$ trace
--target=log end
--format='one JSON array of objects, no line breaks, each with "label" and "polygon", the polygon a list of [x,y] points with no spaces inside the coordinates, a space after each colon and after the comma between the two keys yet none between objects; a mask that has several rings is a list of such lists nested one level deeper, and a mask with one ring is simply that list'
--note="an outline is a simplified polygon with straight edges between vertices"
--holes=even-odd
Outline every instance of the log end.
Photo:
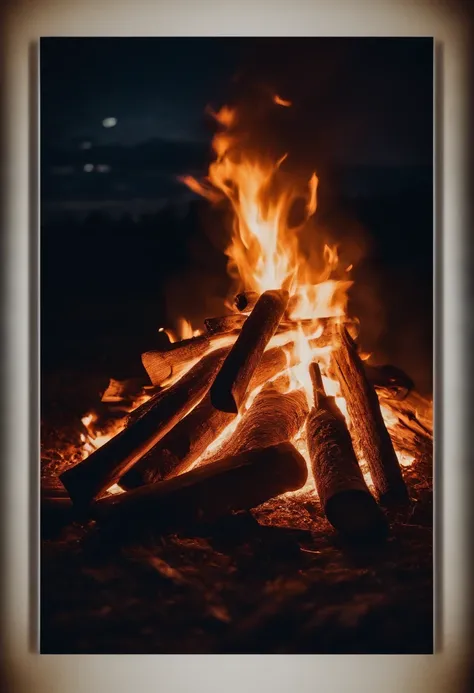
[{"label": "log end", "polygon": [[346,490],[336,494],[327,501],[325,508],[325,514],[332,526],[344,535],[352,539],[372,539],[387,536],[388,524],[385,516],[370,493],[360,490]]},{"label": "log end", "polygon": [[259,297],[258,293],[254,291],[246,291],[236,295],[234,301],[234,305],[237,310],[241,312],[250,312],[255,305]]},{"label": "log end", "polygon": [[219,382],[216,377],[217,384],[218,383],[216,387],[212,386],[210,390],[210,399],[213,406],[219,411],[231,414],[238,414],[239,410],[234,396],[231,391],[219,387]]},{"label": "log end", "polygon": [[273,450],[276,460],[282,460],[286,468],[286,492],[295,491],[300,489],[306,484],[308,477],[308,470],[306,462],[304,458],[296,449],[292,443],[288,442],[284,442],[267,449]]},{"label": "log end", "polygon": [[162,356],[159,351],[150,351],[142,354],[141,357],[142,363],[153,385],[159,385],[172,375],[172,367]]}]

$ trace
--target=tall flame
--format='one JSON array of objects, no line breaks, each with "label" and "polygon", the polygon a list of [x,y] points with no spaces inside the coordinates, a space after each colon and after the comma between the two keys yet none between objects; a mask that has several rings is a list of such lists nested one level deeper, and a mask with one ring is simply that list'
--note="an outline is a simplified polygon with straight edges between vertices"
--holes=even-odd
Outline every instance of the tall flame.
[{"label": "tall flame", "polygon": [[[213,140],[215,159],[210,165],[207,178],[200,182],[189,175],[181,179],[189,188],[214,202],[227,198],[234,213],[231,239],[226,250],[229,274],[239,281],[241,289],[262,292],[270,289],[285,288],[294,296],[292,318],[313,318],[344,314],[347,289],[352,283],[331,280],[331,275],[338,263],[337,249],[326,245],[322,259],[324,267],[318,274],[303,255],[300,246],[300,233],[317,209],[318,176],[314,172],[304,185],[281,174],[281,166],[287,154],[275,160],[248,147],[242,134],[239,115],[235,109],[225,106],[218,112],[213,114],[220,128]],[[297,203],[303,200],[305,205],[300,220],[294,225],[290,224],[289,218]],[[275,102],[285,106],[290,104],[275,96]]]}]

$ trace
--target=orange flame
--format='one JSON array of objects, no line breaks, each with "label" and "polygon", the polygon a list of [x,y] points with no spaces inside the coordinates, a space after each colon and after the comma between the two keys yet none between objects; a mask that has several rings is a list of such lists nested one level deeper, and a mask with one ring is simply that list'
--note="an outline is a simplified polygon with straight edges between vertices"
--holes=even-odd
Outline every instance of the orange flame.
[{"label": "orange flame", "polygon": [[288,100],[286,100],[277,95],[274,95],[273,99],[275,104],[285,107],[291,107],[292,103]]},{"label": "orange flame", "polygon": [[[286,335],[274,335],[268,346],[292,344],[292,354],[288,353],[288,386],[290,390],[304,388],[309,406],[313,407],[313,394],[309,366],[314,359],[320,363],[325,390],[328,396],[333,396],[348,425],[350,421],[345,400],[341,395],[339,383],[328,376],[331,345],[317,350],[310,345],[310,339],[321,334],[320,318],[342,319],[347,315],[348,292],[353,282],[347,278],[353,267],[352,263],[339,269],[339,257],[337,247],[326,244],[316,262],[309,261],[301,246],[302,234],[317,210],[318,178],[315,171],[304,184],[288,177],[281,167],[289,153],[276,158],[250,148],[239,111],[224,105],[214,116],[219,128],[213,140],[214,159],[210,165],[207,177],[200,181],[190,176],[180,178],[188,187],[211,202],[227,201],[233,213],[232,233],[226,249],[229,275],[237,281],[238,289],[260,292],[281,287],[291,293],[286,316],[296,324]],[[204,464],[232,434],[256,393],[251,393],[245,408],[194,465]],[[300,432],[293,442],[309,461],[304,435]],[[296,203],[302,200],[304,204],[298,222],[291,224],[289,220]],[[279,106],[289,107],[292,103],[275,94],[272,101]],[[388,427],[394,424],[392,413],[383,411]],[[410,461],[399,453],[400,464],[408,465]],[[364,460],[360,460],[365,477],[369,479]]]},{"label": "orange flame", "polygon": [[[318,274],[303,255],[300,246],[300,233],[317,209],[318,176],[314,172],[303,188],[296,180],[290,181],[280,174],[280,167],[287,154],[275,161],[267,155],[249,149],[239,131],[241,124],[236,110],[225,106],[219,112],[213,114],[220,128],[213,140],[215,159],[210,165],[207,178],[200,182],[190,176],[180,178],[189,188],[213,202],[227,198],[234,213],[232,237],[226,250],[229,274],[239,281],[242,289],[262,292],[269,289],[286,288],[295,298],[292,318],[313,318],[345,314],[345,294],[352,283],[332,280],[331,276],[338,264],[337,250],[325,245],[322,261],[325,267]],[[296,227],[289,224],[289,217],[295,203],[306,198],[303,218]],[[281,105],[291,105],[276,95],[273,100]]]},{"label": "orange flame", "polygon": [[[80,434],[81,452],[82,459],[86,459],[91,454],[104,445],[124,428],[125,424],[124,420],[120,419],[109,422],[105,429],[98,429],[95,424],[98,422],[98,415],[94,412],[89,412],[80,419],[86,431]],[[147,394],[141,394],[134,400],[128,409],[131,411],[147,401],[151,396]],[[122,493],[123,489],[117,484],[115,484],[108,489],[108,493]]]},{"label": "orange flame", "polygon": [[158,331],[166,334],[171,344],[172,343],[198,336],[202,334],[202,330],[192,328],[191,323],[183,317],[178,317],[176,323],[176,328],[174,329],[160,327]]},{"label": "orange flame", "polygon": [[[309,263],[301,248],[301,233],[317,209],[318,176],[314,172],[304,185],[283,174],[280,167],[287,157],[287,153],[275,160],[248,147],[238,110],[225,106],[213,115],[220,128],[212,141],[215,157],[209,168],[208,175],[202,182],[188,176],[181,179],[190,189],[213,202],[227,200],[233,212],[233,226],[230,241],[226,249],[229,274],[238,281],[240,289],[261,292],[282,287],[290,292],[289,318],[295,321],[295,329],[291,331],[293,353],[288,353],[288,377],[289,389],[304,388],[309,405],[313,407],[313,396],[309,365],[315,359],[320,360],[325,374],[330,346],[323,349],[312,349],[308,340],[319,335],[323,329],[318,319],[328,317],[342,317],[346,314],[347,292],[352,284],[344,273],[344,282],[333,277],[339,263],[337,248],[325,245],[317,263]],[[325,376],[328,394],[338,395],[337,402],[347,419],[345,403],[339,392],[339,385]],[[304,199],[303,215],[296,226],[290,224],[289,219],[295,203]],[[217,450],[235,429],[242,414],[215,441],[210,452]],[[277,105],[288,107],[291,103],[276,95],[272,98]],[[311,328],[302,329],[301,320],[310,321]],[[195,464],[200,464],[209,458],[209,451]],[[279,339],[275,334],[270,346],[276,346]],[[282,345],[291,341],[288,335],[282,338]],[[300,435],[299,446],[304,449],[305,445]]]}]

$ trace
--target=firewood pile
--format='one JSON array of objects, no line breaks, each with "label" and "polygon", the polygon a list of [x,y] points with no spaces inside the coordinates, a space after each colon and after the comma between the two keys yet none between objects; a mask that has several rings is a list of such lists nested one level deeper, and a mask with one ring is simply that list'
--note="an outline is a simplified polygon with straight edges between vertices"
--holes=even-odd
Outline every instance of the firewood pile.
[{"label": "firewood pile", "polygon": [[[291,299],[285,290],[241,293],[235,298],[233,314],[205,320],[206,332],[142,355],[142,362],[156,392],[128,415],[125,428],[82,461],[62,472],[60,478],[71,500],[48,498],[46,502],[67,508],[66,518],[93,518],[99,527],[118,536],[149,529],[162,534],[217,521],[237,512],[252,509],[273,498],[314,486],[327,521],[339,532],[350,539],[385,536],[388,514],[405,510],[411,506],[399,459],[415,459],[432,447],[432,404],[416,393],[410,379],[396,368],[369,366],[358,353],[354,323],[345,317],[331,317],[314,321],[292,321],[288,309]],[[291,369],[301,364],[294,343],[303,333],[315,358],[305,365],[313,391],[292,382]],[[329,381],[338,384],[338,396],[329,395],[324,387]],[[108,492],[116,484],[122,493]],[[341,409],[341,397],[347,409],[345,416]]]}]

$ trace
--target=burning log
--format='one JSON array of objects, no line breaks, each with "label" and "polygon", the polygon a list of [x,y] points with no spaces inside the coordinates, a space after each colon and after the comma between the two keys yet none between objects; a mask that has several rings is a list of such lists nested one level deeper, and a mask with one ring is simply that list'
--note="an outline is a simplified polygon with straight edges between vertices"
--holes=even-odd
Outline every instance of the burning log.
[{"label": "burning log", "polygon": [[93,499],[101,495],[123,475],[145,454],[184,416],[201,400],[208,390],[211,382],[229,352],[228,347],[214,351],[205,357],[176,383],[158,396],[151,407],[139,418],[83,461],[63,473],[60,478],[74,503],[81,506],[86,505]]},{"label": "burning log", "polygon": [[177,377],[194,362],[202,357],[210,350],[232,345],[238,335],[227,334],[203,335],[171,343],[164,349],[142,353],[142,362],[153,385],[158,386],[173,375]]},{"label": "burning log", "polygon": [[384,391],[378,391],[379,399],[392,441],[398,450],[406,452],[415,457],[427,452],[431,454],[433,443],[433,433],[432,402],[415,392],[411,392],[403,401],[395,401]]},{"label": "burning log", "polygon": [[295,390],[282,395],[281,387],[287,380],[285,376],[274,383],[270,383],[262,389],[234,432],[231,439],[217,452],[218,456],[227,456],[236,455],[244,451],[264,446],[266,447],[288,441],[294,438],[303,425],[309,409],[306,396],[303,390]]},{"label": "burning log", "polygon": [[[120,485],[125,488],[135,488],[144,484],[157,482],[186,471],[191,465],[235,418],[235,413],[223,412],[213,407],[209,394],[184,418],[120,480]],[[283,371],[288,363],[283,349],[275,348],[265,352],[249,384],[249,391],[257,388]]]},{"label": "burning log", "polygon": [[235,308],[240,312],[249,313],[253,310],[259,298],[258,292],[252,291],[247,291],[239,293],[235,296],[234,303]]},{"label": "burning log", "polygon": [[197,468],[169,480],[145,486],[127,493],[102,499],[93,505],[93,515],[99,520],[105,520],[113,534],[119,537],[138,530],[173,531],[200,523],[210,523],[227,514],[253,508],[268,500],[285,492],[300,489],[305,483],[308,475],[305,460],[289,442],[274,446],[248,451],[236,456],[226,457],[205,466]]},{"label": "burning log", "polygon": [[210,335],[219,334],[241,329],[242,326],[247,318],[247,315],[236,314],[218,317],[206,318],[204,321],[207,331]]},{"label": "burning log", "polygon": [[359,466],[345,421],[333,398],[326,395],[318,365],[312,362],[310,369],[313,386],[315,405],[308,417],[306,425],[306,436],[313,474],[321,505],[328,520],[341,533],[354,538],[367,538],[380,534],[386,527],[385,517],[368,489]]},{"label": "burning log", "polygon": [[147,400],[137,407],[128,413],[125,419],[126,426],[133,424],[133,422],[142,417],[156,402],[162,395],[164,391],[159,391],[154,394]]},{"label": "burning log", "polygon": [[383,419],[378,398],[374,388],[367,378],[363,364],[359,357],[354,343],[344,327],[338,329],[340,344],[332,355],[332,366],[341,388],[341,394],[345,399],[353,430],[369,468],[379,501],[387,506],[399,506],[408,504],[409,498],[392,442]]},{"label": "burning log", "polygon": [[397,417],[414,427],[419,433],[432,437],[433,431],[433,406],[432,401],[422,396],[415,391],[411,392],[403,401],[395,403],[385,391],[379,391],[379,396],[381,404],[391,409]]},{"label": "burning log", "polygon": [[266,291],[259,298],[252,312],[243,325],[239,335],[218,373],[210,391],[211,401],[216,408],[226,412],[232,412],[237,413],[243,401],[251,378],[262,357],[267,344],[275,332],[285,311],[289,296],[287,291]]},{"label": "burning log", "polygon": [[[142,355],[142,362],[153,385],[160,386],[172,376],[177,377],[185,371],[199,359],[203,349],[204,340],[208,340],[208,350],[231,344],[237,339],[238,334],[237,325],[246,323],[247,316],[236,315],[205,319],[211,330],[216,328],[216,334],[204,335],[172,344],[174,349],[148,351]],[[311,337],[311,333],[314,332],[314,321],[302,321],[303,331],[309,331],[310,343],[311,348],[323,348],[333,344],[333,334],[334,318],[320,318],[322,333],[316,337]],[[282,320],[279,325],[274,336],[270,341],[269,346],[286,346],[291,350],[297,326],[297,323]],[[230,332],[225,332],[226,326],[230,328]],[[352,324],[347,323],[349,331]]]},{"label": "burning log", "polygon": [[[327,346],[332,340],[332,328],[334,324],[340,321],[340,317],[336,318],[328,317],[329,318],[307,319],[296,321],[288,319],[282,319],[279,324],[276,331],[278,333],[288,333],[290,338],[291,332],[296,330],[299,324],[307,336],[311,337],[315,330],[316,325],[321,327],[322,333],[319,337],[315,338],[318,342],[318,346]],[[207,318],[204,320],[207,330],[210,335],[221,334],[228,332],[233,332],[241,329],[248,316],[244,314],[234,314],[219,317]],[[345,323],[349,330],[353,329],[353,325],[350,320]]]},{"label": "burning log", "polygon": [[366,363],[364,365],[365,373],[369,380],[379,393],[382,392],[389,397],[401,400],[405,399],[414,388],[414,384],[410,377],[401,370],[395,367],[386,365],[380,366],[373,366]]}]

